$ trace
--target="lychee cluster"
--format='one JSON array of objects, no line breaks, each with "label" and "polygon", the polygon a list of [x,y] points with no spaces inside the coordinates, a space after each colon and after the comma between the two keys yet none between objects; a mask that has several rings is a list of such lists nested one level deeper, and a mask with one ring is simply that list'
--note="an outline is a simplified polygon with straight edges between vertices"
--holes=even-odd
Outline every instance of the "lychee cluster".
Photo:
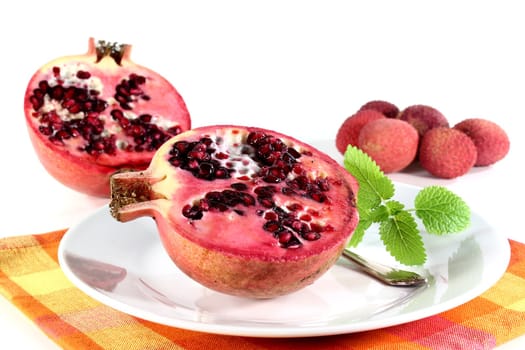
[{"label": "lychee cluster", "polygon": [[443,113],[431,106],[420,104],[412,105],[401,110],[393,103],[381,100],[374,100],[366,103],[342,123],[336,135],[336,147],[343,155],[349,145],[357,147],[370,156],[385,173],[389,173],[401,171],[416,161],[427,171],[435,177],[450,179],[464,175],[474,166],[485,166],[492,165],[506,156],[510,147],[510,142],[507,134],[500,126],[490,120],[479,118],[466,118],[452,127]]}]

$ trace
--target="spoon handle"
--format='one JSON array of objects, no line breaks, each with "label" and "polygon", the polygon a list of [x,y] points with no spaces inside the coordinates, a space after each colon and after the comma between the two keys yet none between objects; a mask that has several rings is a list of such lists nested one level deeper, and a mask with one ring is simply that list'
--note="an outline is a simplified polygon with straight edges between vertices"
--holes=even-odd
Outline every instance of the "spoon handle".
[{"label": "spoon handle", "polygon": [[348,249],[344,249],[342,255],[343,256],[358,265],[364,272],[386,284],[394,286],[417,286],[428,283],[427,282],[426,278],[414,272],[395,268],[382,264],[368,260]]}]

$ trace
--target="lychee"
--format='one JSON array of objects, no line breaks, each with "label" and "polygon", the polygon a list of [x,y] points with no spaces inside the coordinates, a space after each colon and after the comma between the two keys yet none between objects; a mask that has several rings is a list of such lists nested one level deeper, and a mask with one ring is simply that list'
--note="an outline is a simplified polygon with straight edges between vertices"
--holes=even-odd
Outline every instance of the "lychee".
[{"label": "lychee", "polygon": [[373,100],[366,103],[360,107],[359,111],[363,110],[367,110],[369,109],[378,111],[384,115],[389,118],[397,118],[400,111],[398,107],[394,104],[390,102],[382,100]]},{"label": "lychee", "polygon": [[373,120],[382,119],[386,118],[384,115],[377,111],[373,110],[362,110],[364,111],[359,111],[347,118],[340,127],[336,135],[336,146],[338,150],[343,155],[349,145],[357,146],[359,133],[362,127],[369,122]]},{"label": "lychee", "polygon": [[435,108],[427,105],[418,104],[407,107],[402,111],[400,113],[398,118],[405,121],[409,123],[416,128],[418,132],[420,137],[421,137],[429,130],[436,127],[449,127],[449,123],[445,116],[441,112]]},{"label": "lychee", "polygon": [[470,118],[462,121],[455,125],[454,128],[463,132],[471,138],[477,149],[477,158],[474,166],[488,166],[504,158],[508,153],[510,146],[510,142],[507,134],[499,125],[489,120],[478,118]]},{"label": "lychee", "polygon": [[358,148],[369,155],[377,164],[383,172],[388,173],[399,171],[410,165],[415,158],[417,152],[419,139],[418,132],[413,126],[406,122],[398,119],[387,118],[383,118],[368,122],[363,126],[360,132],[358,140]]},{"label": "lychee", "polygon": [[434,176],[442,178],[451,179],[465,174],[473,167],[477,157],[477,151],[473,141],[464,133],[453,128],[441,127],[436,127],[427,131],[421,140],[419,148],[419,161],[421,166]]}]

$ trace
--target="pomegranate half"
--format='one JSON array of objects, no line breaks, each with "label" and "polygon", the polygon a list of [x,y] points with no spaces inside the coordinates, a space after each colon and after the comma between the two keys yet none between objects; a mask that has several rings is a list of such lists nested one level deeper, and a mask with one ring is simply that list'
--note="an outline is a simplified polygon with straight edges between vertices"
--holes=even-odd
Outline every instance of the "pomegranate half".
[{"label": "pomegranate half", "polygon": [[111,214],[119,221],[126,222],[142,216],[153,216],[164,247],[175,264],[190,277],[208,288],[228,294],[256,298],[269,298],[291,293],[311,284],[336,262],[357,224],[356,198],[358,186],[353,176],[327,155],[307,144],[274,131],[252,127],[224,125],[197,128],[180,134],[172,138],[159,148],[148,168],[144,171],[120,172],[111,176]]},{"label": "pomegranate half", "polygon": [[96,43],[92,37],[89,41],[89,48],[86,54],[58,58],[44,65],[32,76],[25,93],[24,108],[30,138],[41,163],[52,176],[63,184],[77,191],[96,196],[109,197],[109,175],[121,168],[142,169],[147,167],[155,151],[168,139],[191,127],[190,115],[180,94],[169,82],[156,72],[134,63],[130,58],[131,46],[101,41]]}]

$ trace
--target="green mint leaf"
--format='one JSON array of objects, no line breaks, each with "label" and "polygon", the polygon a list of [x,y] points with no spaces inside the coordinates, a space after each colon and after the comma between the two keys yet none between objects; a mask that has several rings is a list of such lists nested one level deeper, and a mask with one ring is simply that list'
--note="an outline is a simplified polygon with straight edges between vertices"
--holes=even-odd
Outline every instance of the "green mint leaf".
[{"label": "green mint leaf", "polygon": [[389,211],[385,205],[381,205],[371,211],[370,215],[370,219],[374,222],[379,223],[383,221],[388,219],[389,215]]},{"label": "green mint leaf", "polygon": [[346,245],[349,247],[356,247],[362,240],[367,229],[371,226],[372,222],[370,219],[366,218],[360,218],[360,219],[357,226],[352,235],[348,244]]},{"label": "green mint leaf", "polygon": [[[415,220],[416,216],[421,219],[428,233],[440,234],[458,232],[464,230],[470,224],[470,210],[464,201],[455,194],[440,186],[432,186],[422,189],[415,198],[415,209],[406,210],[404,204],[392,199],[395,189],[392,182],[369,156],[358,148],[350,145],[344,155],[344,166],[356,179],[359,184],[359,190],[357,196],[357,204],[360,220],[347,246],[355,247],[362,241],[366,232],[373,223],[379,223],[379,235],[389,253],[399,262],[406,265],[422,265],[426,260],[426,252],[420,232]],[[415,216],[411,215],[411,211],[415,211]]]},{"label": "green mint leaf", "polygon": [[371,209],[380,205],[382,201],[392,198],[394,194],[394,186],[391,180],[384,174],[373,160],[365,153],[356,147],[349,145],[344,155],[344,167],[355,177],[359,184],[358,199],[357,198],[358,207]]},{"label": "green mint leaf", "polygon": [[426,260],[426,254],[424,245],[416,222],[413,216],[408,211],[401,211],[380,224],[379,234],[387,250],[397,261],[405,265],[422,265]]},{"label": "green mint leaf", "polygon": [[400,203],[399,201],[391,200],[387,202],[386,201],[385,205],[390,215],[395,215],[401,211],[405,208],[404,204]]},{"label": "green mint leaf", "polygon": [[415,198],[414,203],[416,215],[421,219],[428,233],[439,234],[443,234],[460,232],[468,227],[470,223],[470,210],[467,204],[457,195],[444,187],[438,186],[430,186],[421,190]]}]

